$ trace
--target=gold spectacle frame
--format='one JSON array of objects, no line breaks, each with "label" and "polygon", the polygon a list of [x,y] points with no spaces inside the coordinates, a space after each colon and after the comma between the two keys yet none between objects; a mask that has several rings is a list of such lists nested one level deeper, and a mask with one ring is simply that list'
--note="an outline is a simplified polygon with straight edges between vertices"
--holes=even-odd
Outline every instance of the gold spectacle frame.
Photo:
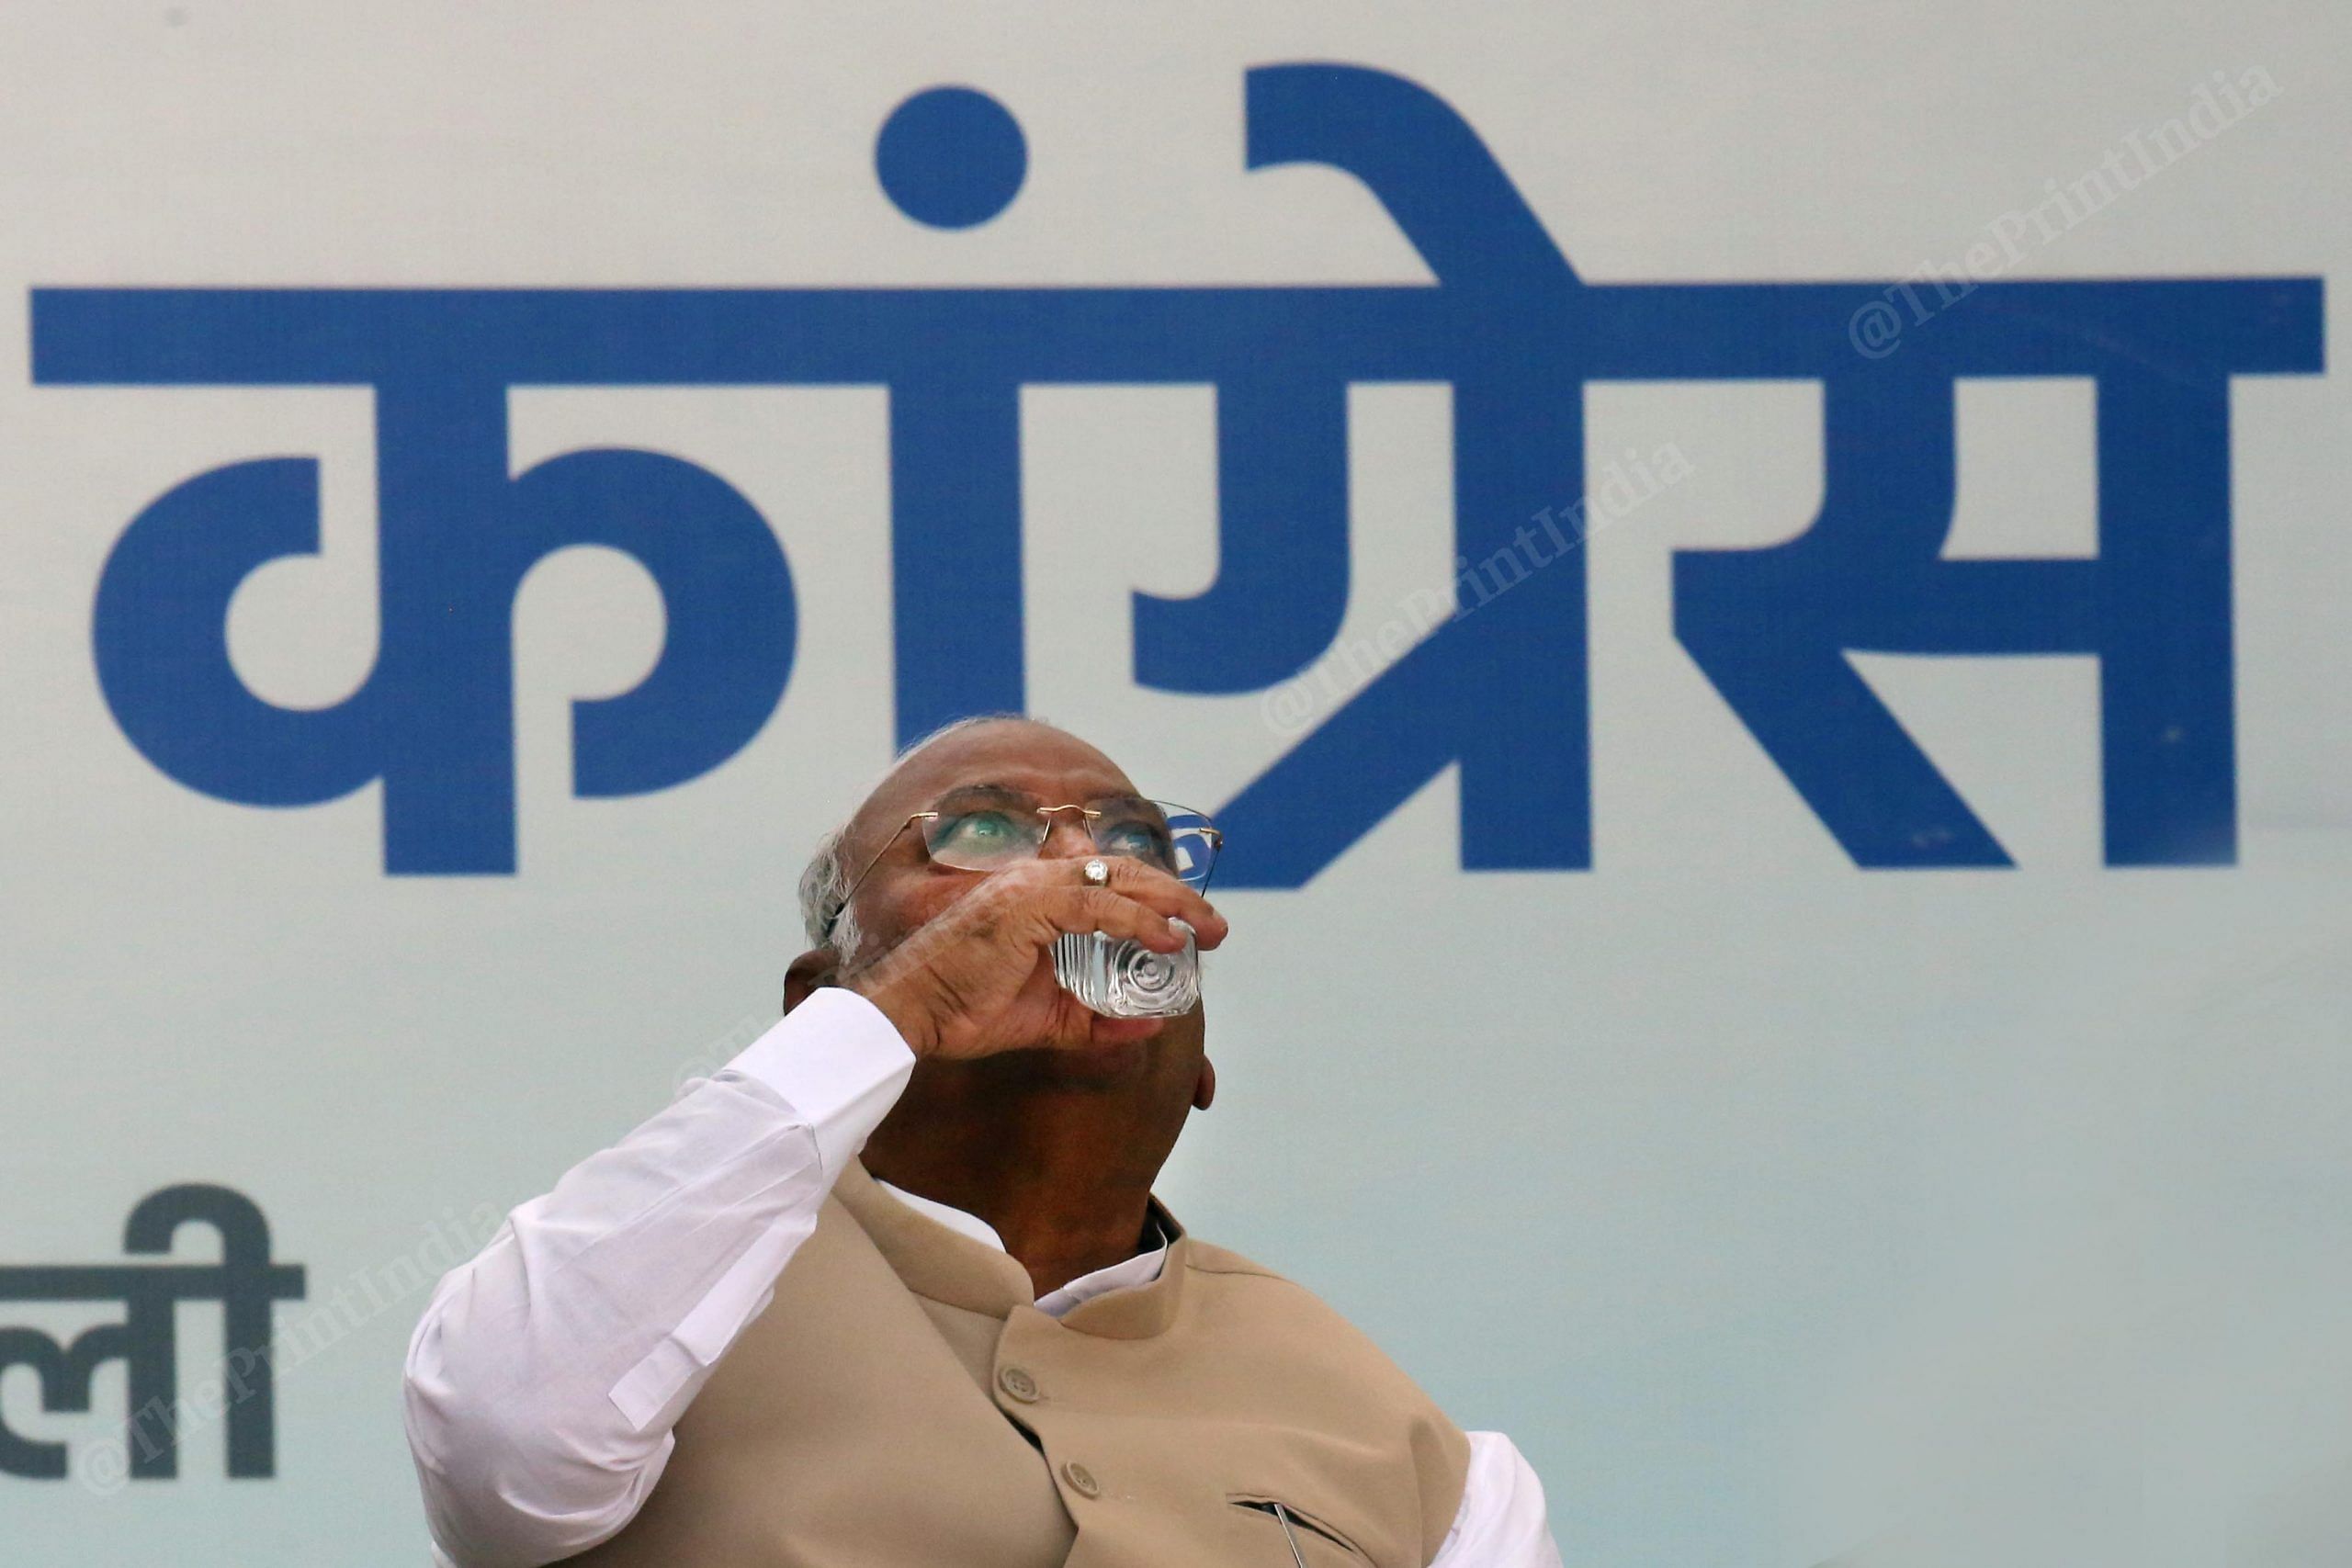
[{"label": "gold spectacle frame", "polygon": [[[1198,891],[1206,887],[1225,836],[1203,813],[1170,803],[1136,796],[1104,796],[1090,802],[1039,806],[1012,791],[969,786],[948,794],[937,808],[913,813],[902,820],[851,882],[826,924],[828,937],[853,897],[908,829],[922,824],[925,853],[934,863],[955,870],[988,871],[1039,856],[1051,835],[1053,819],[1064,812],[1079,812],[1097,852],[1151,863]],[[947,837],[959,827],[988,823],[991,818],[1011,835],[987,846],[959,850]],[[970,807],[957,809],[947,804],[966,793],[976,797]],[[1148,841],[1140,845],[1119,835],[1134,828]],[[1033,828],[1025,825],[1032,817],[1043,824]]]}]

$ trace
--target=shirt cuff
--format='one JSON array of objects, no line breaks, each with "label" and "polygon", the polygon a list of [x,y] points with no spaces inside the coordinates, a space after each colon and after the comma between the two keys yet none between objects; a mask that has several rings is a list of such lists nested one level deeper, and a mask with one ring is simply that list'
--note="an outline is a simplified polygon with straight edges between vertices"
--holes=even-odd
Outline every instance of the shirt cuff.
[{"label": "shirt cuff", "polygon": [[886,1015],[865,998],[845,988],[819,988],[721,1069],[756,1082],[775,1093],[811,1129],[829,1186],[859,1151],[903,1091],[916,1059]]}]

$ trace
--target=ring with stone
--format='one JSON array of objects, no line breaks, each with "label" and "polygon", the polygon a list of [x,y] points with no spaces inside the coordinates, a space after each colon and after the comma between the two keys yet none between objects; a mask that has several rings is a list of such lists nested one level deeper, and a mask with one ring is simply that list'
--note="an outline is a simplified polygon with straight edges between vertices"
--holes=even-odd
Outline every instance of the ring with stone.
[{"label": "ring with stone", "polygon": [[1081,869],[1083,879],[1090,886],[1105,886],[1109,879],[1109,867],[1102,858],[1088,859]]}]

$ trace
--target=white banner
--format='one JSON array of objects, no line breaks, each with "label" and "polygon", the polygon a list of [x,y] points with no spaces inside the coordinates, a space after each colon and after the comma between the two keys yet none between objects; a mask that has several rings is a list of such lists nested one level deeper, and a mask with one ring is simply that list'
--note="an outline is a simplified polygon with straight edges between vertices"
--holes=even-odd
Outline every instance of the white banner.
[{"label": "white banner", "polygon": [[2346,400],[2329,363],[2326,280],[2351,258],[2352,16],[2306,6],[1981,6],[1772,17],[1726,0],[1476,9],[545,4],[343,6],[25,4],[0,15],[0,1561],[39,1564],[422,1562],[426,1540],[399,1417],[401,1353],[434,1280],[522,1202],[765,1028],[795,951],[799,866],[904,739],[970,711],[1028,710],[1103,745],[1148,793],[1207,807],[1229,834],[1215,896],[1235,930],[1206,972],[1220,1101],[1186,1134],[1163,1191],[1185,1222],[1326,1295],[1470,1426],[1510,1432],[1544,1476],[1566,1561],[1611,1568],[2285,1568],[2352,1560],[2352,941]]}]

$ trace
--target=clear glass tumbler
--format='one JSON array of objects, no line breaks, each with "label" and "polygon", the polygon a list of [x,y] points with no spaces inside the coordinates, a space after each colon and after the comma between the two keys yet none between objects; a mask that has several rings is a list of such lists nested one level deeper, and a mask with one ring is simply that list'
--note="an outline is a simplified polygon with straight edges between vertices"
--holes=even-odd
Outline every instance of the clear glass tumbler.
[{"label": "clear glass tumbler", "polygon": [[1191,927],[1182,920],[1173,920],[1185,939],[1182,950],[1172,953],[1159,953],[1126,939],[1114,939],[1102,932],[1063,934],[1053,942],[1052,956],[1057,982],[1095,1013],[1116,1018],[1174,1017],[1191,1010],[1200,997],[1198,961]]}]

